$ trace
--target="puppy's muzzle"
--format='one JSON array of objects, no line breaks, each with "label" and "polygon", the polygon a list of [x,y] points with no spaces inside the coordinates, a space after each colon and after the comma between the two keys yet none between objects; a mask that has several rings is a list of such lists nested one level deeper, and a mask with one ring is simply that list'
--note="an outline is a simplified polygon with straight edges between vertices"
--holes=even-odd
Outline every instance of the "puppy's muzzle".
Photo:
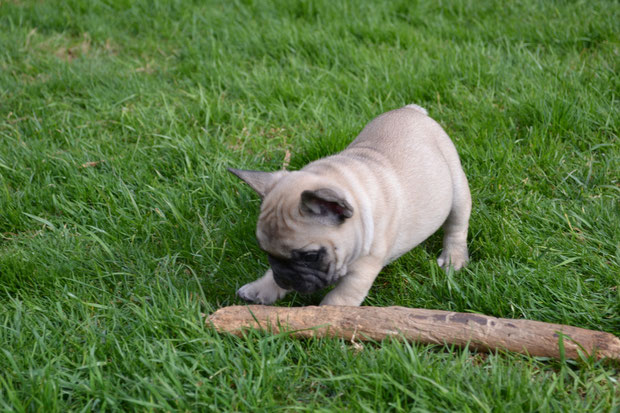
[{"label": "puppy's muzzle", "polygon": [[268,258],[276,284],[280,287],[286,289],[292,289],[301,293],[312,293],[321,289],[328,285],[328,277],[326,272],[322,269],[323,265],[322,262],[310,263],[281,258],[268,254]]}]

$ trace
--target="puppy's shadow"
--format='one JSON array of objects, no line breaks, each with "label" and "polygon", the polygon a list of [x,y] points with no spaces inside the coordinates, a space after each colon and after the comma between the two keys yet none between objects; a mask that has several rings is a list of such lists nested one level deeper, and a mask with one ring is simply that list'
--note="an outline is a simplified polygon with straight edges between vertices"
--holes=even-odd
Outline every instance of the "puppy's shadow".
[{"label": "puppy's shadow", "polygon": [[302,294],[294,291],[288,294],[282,299],[273,304],[282,307],[295,307],[314,306],[318,306],[323,298],[334,286],[329,286],[329,287],[311,294]]}]

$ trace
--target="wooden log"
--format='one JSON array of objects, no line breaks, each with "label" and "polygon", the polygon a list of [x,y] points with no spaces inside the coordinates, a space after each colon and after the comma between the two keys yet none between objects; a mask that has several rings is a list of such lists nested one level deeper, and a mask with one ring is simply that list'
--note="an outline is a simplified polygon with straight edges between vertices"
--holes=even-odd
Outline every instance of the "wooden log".
[{"label": "wooden log", "polygon": [[255,305],[223,307],[207,317],[207,322],[219,331],[241,336],[248,327],[276,333],[287,331],[295,337],[338,337],[350,340],[370,340],[377,341],[390,337],[400,337],[417,343],[466,345],[479,351],[506,350],[535,356],[560,358],[563,346],[564,357],[577,359],[580,351],[585,356],[592,355],[598,359],[605,358],[620,360],[620,339],[609,333],[570,326],[522,319],[504,319],[477,314],[397,307],[342,307],[338,306],[278,307]]}]

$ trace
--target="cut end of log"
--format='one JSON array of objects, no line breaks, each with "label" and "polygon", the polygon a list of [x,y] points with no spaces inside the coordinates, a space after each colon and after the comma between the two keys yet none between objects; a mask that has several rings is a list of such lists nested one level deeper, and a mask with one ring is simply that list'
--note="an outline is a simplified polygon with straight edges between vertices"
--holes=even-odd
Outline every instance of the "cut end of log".
[{"label": "cut end of log", "polygon": [[257,305],[223,307],[207,317],[206,322],[220,332],[242,336],[247,329],[257,329],[273,333],[288,332],[295,337],[337,337],[349,340],[356,339],[362,341],[368,340],[379,341],[389,337],[401,337],[412,342],[431,344],[448,344],[468,347],[481,351],[506,350],[532,356],[575,359],[592,356],[597,359],[606,358],[620,361],[620,339],[609,333],[570,326],[529,320],[505,319],[476,314],[398,307],[348,307],[340,306],[276,307]]}]

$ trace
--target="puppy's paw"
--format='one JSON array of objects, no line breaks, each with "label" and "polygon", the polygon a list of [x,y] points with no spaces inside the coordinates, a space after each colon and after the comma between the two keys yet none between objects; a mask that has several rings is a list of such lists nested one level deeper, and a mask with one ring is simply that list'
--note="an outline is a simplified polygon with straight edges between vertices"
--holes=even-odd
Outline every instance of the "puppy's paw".
[{"label": "puppy's paw", "polygon": [[262,278],[247,284],[237,290],[237,295],[245,301],[259,304],[268,305],[272,304],[275,301],[284,297],[288,291],[279,287],[274,282],[273,284],[265,282],[266,281]]},{"label": "puppy's paw", "polygon": [[329,293],[323,298],[323,299],[320,303],[321,306],[329,305],[338,306],[360,306],[364,298],[363,296],[360,300],[358,297],[345,296],[338,294],[332,294],[333,290]]},{"label": "puppy's paw", "polygon": [[446,247],[440,255],[437,260],[438,265],[447,272],[451,266],[456,271],[457,271],[466,266],[469,260],[467,246],[465,245],[454,245]]}]

